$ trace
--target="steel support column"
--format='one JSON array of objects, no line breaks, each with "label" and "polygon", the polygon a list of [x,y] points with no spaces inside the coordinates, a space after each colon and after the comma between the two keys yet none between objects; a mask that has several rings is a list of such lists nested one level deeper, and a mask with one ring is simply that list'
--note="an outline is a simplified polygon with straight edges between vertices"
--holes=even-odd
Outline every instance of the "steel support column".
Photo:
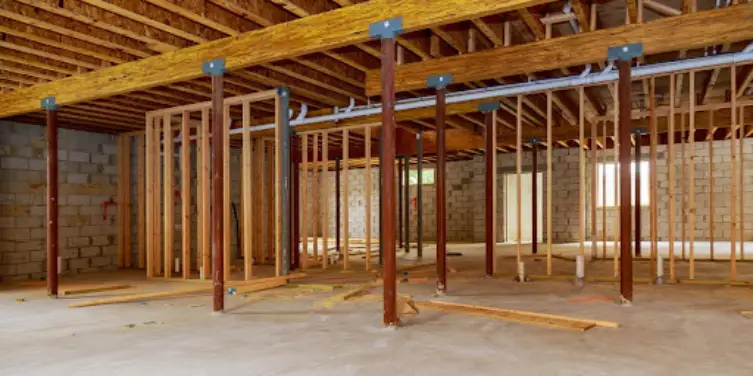
[{"label": "steel support column", "polygon": [[405,240],[403,236],[403,188],[402,190],[403,182],[403,161],[402,157],[396,157],[397,163],[397,206],[398,217],[397,220],[398,243],[399,247],[405,249]]},{"label": "steel support column", "polygon": [[446,149],[445,126],[446,90],[446,86],[452,82],[452,75],[448,74],[446,75],[432,76],[427,80],[427,86],[435,89],[436,93],[436,138],[437,148],[435,177],[436,223],[436,255],[437,277],[437,295],[445,295],[447,290],[446,244]]},{"label": "steel support column", "polygon": [[633,283],[631,241],[632,210],[631,193],[631,134],[632,130],[631,123],[631,65],[632,59],[639,56],[642,52],[642,45],[629,45],[610,48],[608,54],[610,60],[616,60],[619,71],[618,91],[619,107],[619,174],[620,208],[620,286],[621,298],[624,304],[630,304],[633,299]]},{"label": "steel support column", "polygon": [[223,89],[224,59],[218,59],[203,63],[203,69],[204,73],[211,75],[212,89],[212,141],[211,155],[212,163],[212,268],[213,290],[213,313],[220,313],[224,312],[224,263],[223,250],[224,246],[223,225],[224,212],[223,197],[223,140],[222,133],[225,126],[223,112],[224,93]]},{"label": "steel support column", "polygon": [[402,32],[402,18],[396,18],[375,23],[370,25],[370,35],[376,39],[381,39],[381,48],[382,56],[381,65],[382,126],[381,155],[384,162],[381,166],[382,192],[383,204],[381,208],[382,219],[385,225],[381,234],[384,256],[383,279],[383,325],[393,327],[398,325],[396,282],[396,247],[395,224],[395,168],[394,164],[396,155],[395,90],[396,36]]},{"label": "steel support column", "polygon": [[286,87],[278,88],[277,108],[276,110],[279,117],[279,136],[278,145],[281,158],[280,184],[281,184],[279,197],[281,201],[280,208],[282,227],[280,235],[282,239],[281,250],[281,257],[282,259],[280,275],[288,275],[290,268],[290,252],[291,219],[290,214],[291,200],[290,189],[291,191],[290,166],[291,148],[290,144],[291,132],[288,113],[289,109],[290,90]]},{"label": "steel support column", "polygon": [[291,213],[292,222],[291,257],[291,269],[299,269],[301,264],[300,259],[300,204],[299,200],[300,188],[300,175],[301,147],[300,136],[293,135],[291,139],[292,158],[291,159],[291,194],[292,198]]},{"label": "steel support column", "polygon": [[496,141],[494,135],[495,112],[499,107],[498,101],[479,104],[479,111],[485,114],[485,273],[487,277],[492,277],[494,273],[494,250],[495,246],[494,225],[494,204],[495,196],[494,187],[495,181],[494,177]]},{"label": "steel support column", "polygon": [[57,298],[58,294],[58,271],[59,267],[58,262],[59,257],[58,214],[58,140],[57,107],[54,97],[46,97],[41,102],[41,107],[46,111],[47,141],[47,248],[46,256],[47,260],[46,281],[47,279],[47,292],[49,297]]}]

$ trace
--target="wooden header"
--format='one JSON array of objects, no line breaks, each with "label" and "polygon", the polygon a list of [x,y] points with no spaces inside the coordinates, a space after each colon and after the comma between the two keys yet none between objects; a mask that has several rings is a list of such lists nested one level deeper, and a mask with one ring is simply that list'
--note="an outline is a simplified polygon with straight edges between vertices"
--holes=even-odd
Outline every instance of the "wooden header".
[{"label": "wooden header", "polygon": [[[563,67],[582,65],[607,60],[607,47],[632,43],[643,43],[645,55],[731,43],[753,38],[753,5],[748,4],[666,18],[642,24],[634,24],[550,39],[524,44],[403,65],[396,67],[395,76],[396,92],[426,88],[426,78],[432,75],[452,73],[455,82],[459,83],[545,71]],[[380,94],[381,79],[379,70],[370,70],[366,76],[366,95],[371,96]]]}]

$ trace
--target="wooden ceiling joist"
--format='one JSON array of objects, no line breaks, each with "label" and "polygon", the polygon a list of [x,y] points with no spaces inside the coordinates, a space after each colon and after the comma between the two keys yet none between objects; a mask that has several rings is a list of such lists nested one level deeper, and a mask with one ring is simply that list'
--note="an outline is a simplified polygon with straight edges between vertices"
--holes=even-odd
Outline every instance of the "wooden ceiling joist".
[{"label": "wooden ceiling joist", "polygon": [[[488,50],[475,53],[402,65],[396,68],[396,91],[403,91],[425,87],[425,79],[430,75],[452,73],[456,83],[557,69],[563,66],[577,66],[605,60],[608,47],[621,44],[643,42],[645,55],[686,49],[701,48],[711,45],[753,39],[753,5],[746,4],[727,8],[705,11],[638,24],[626,25],[608,29],[604,29],[525,44]],[[376,95],[379,91],[379,71],[367,71],[366,95]],[[683,38],[667,38],[666,35],[683,35]]]},{"label": "wooden ceiling joist", "polygon": [[[404,29],[408,32],[437,26],[444,24],[523,8],[550,2],[549,0],[429,0],[418,3],[407,3],[397,0],[376,0],[292,21],[283,25],[275,25],[231,38],[214,41],[168,54],[155,56],[55,81],[34,87],[3,94],[0,101],[0,118],[37,109],[39,98],[55,94],[58,103],[62,105],[105,97],[199,77],[201,62],[224,56],[228,70],[236,70],[245,67],[323,51],[341,46],[365,42],[369,40],[368,32],[369,24],[391,17],[402,16]],[[108,41],[109,45],[116,49],[124,47]],[[143,51],[143,45],[139,43],[130,43]]]}]

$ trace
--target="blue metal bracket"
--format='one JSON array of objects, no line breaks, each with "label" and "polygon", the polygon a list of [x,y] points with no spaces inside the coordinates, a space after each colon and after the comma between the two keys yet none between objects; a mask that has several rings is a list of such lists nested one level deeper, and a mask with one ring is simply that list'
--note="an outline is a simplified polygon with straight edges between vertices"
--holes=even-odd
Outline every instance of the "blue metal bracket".
[{"label": "blue metal bracket", "polygon": [[500,108],[500,105],[498,101],[493,101],[495,102],[490,102],[482,103],[478,105],[478,111],[484,113],[490,113],[495,111]]},{"label": "blue metal bracket", "polygon": [[402,17],[398,17],[390,19],[381,21],[373,23],[369,25],[369,36],[373,39],[387,39],[394,38],[398,35],[403,33],[403,26]]},{"label": "blue metal bracket", "polygon": [[648,134],[648,132],[646,129],[642,128],[637,128],[639,129],[633,129],[631,133],[638,136]]},{"label": "blue metal bracket", "polygon": [[433,75],[428,77],[427,82],[427,87],[438,89],[443,89],[448,85],[452,83],[453,75],[451,74],[444,74],[442,75]]},{"label": "blue metal bracket", "polygon": [[620,60],[621,61],[628,61],[643,55],[643,43],[635,43],[621,46],[609,47],[608,50],[608,61]]},{"label": "blue metal bracket", "polygon": [[536,145],[542,142],[542,140],[534,137],[535,138],[529,138],[527,141],[527,143],[534,145]]},{"label": "blue metal bracket", "polygon": [[202,70],[204,74],[215,76],[220,76],[224,75],[225,69],[225,62],[224,58],[220,58],[213,60],[207,61],[202,64]]},{"label": "blue metal bracket", "polygon": [[53,96],[49,96],[44,98],[40,101],[40,106],[42,109],[49,110],[56,110],[60,107],[56,104],[55,97]]}]

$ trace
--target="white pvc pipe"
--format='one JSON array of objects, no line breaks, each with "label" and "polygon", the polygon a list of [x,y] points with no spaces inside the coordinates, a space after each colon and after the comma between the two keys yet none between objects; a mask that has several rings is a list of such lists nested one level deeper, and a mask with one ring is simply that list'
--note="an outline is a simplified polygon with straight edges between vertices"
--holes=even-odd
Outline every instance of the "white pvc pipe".
[{"label": "white pvc pipe", "polygon": [[[538,80],[529,82],[474,89],[446,94],[446,103],[448,104],[495,98],[499,98],[555,90],[560,90],[583,85],[595,85],[604,84],[618,80],[618,72],[613,70],[591,73],[584,76],[578,75],[558,78]],[[639,79],[681,71],[686,71],[707,68],[724,65],[738,64],[753,61],[753,43],[742,52],[709,56],[641,66],[632,69],[632,79]],[[293,120],[289,123],[291,127],[302,125],[326,122],[336,122],[342,120],[380,114],[382,112],[381,103],[362,106],[357,106],[349,112],[342,112],[335,114]],[[421,108],[432,107],[436,105],[436,96],[430,96],[401,100],[396,102],[395,111],[401,111]],[[274,129],[274,123],[250,127],[250,132],[255,132]],[[239,134],[243,132],[241,128],[230,129],[230,134]]]}]

